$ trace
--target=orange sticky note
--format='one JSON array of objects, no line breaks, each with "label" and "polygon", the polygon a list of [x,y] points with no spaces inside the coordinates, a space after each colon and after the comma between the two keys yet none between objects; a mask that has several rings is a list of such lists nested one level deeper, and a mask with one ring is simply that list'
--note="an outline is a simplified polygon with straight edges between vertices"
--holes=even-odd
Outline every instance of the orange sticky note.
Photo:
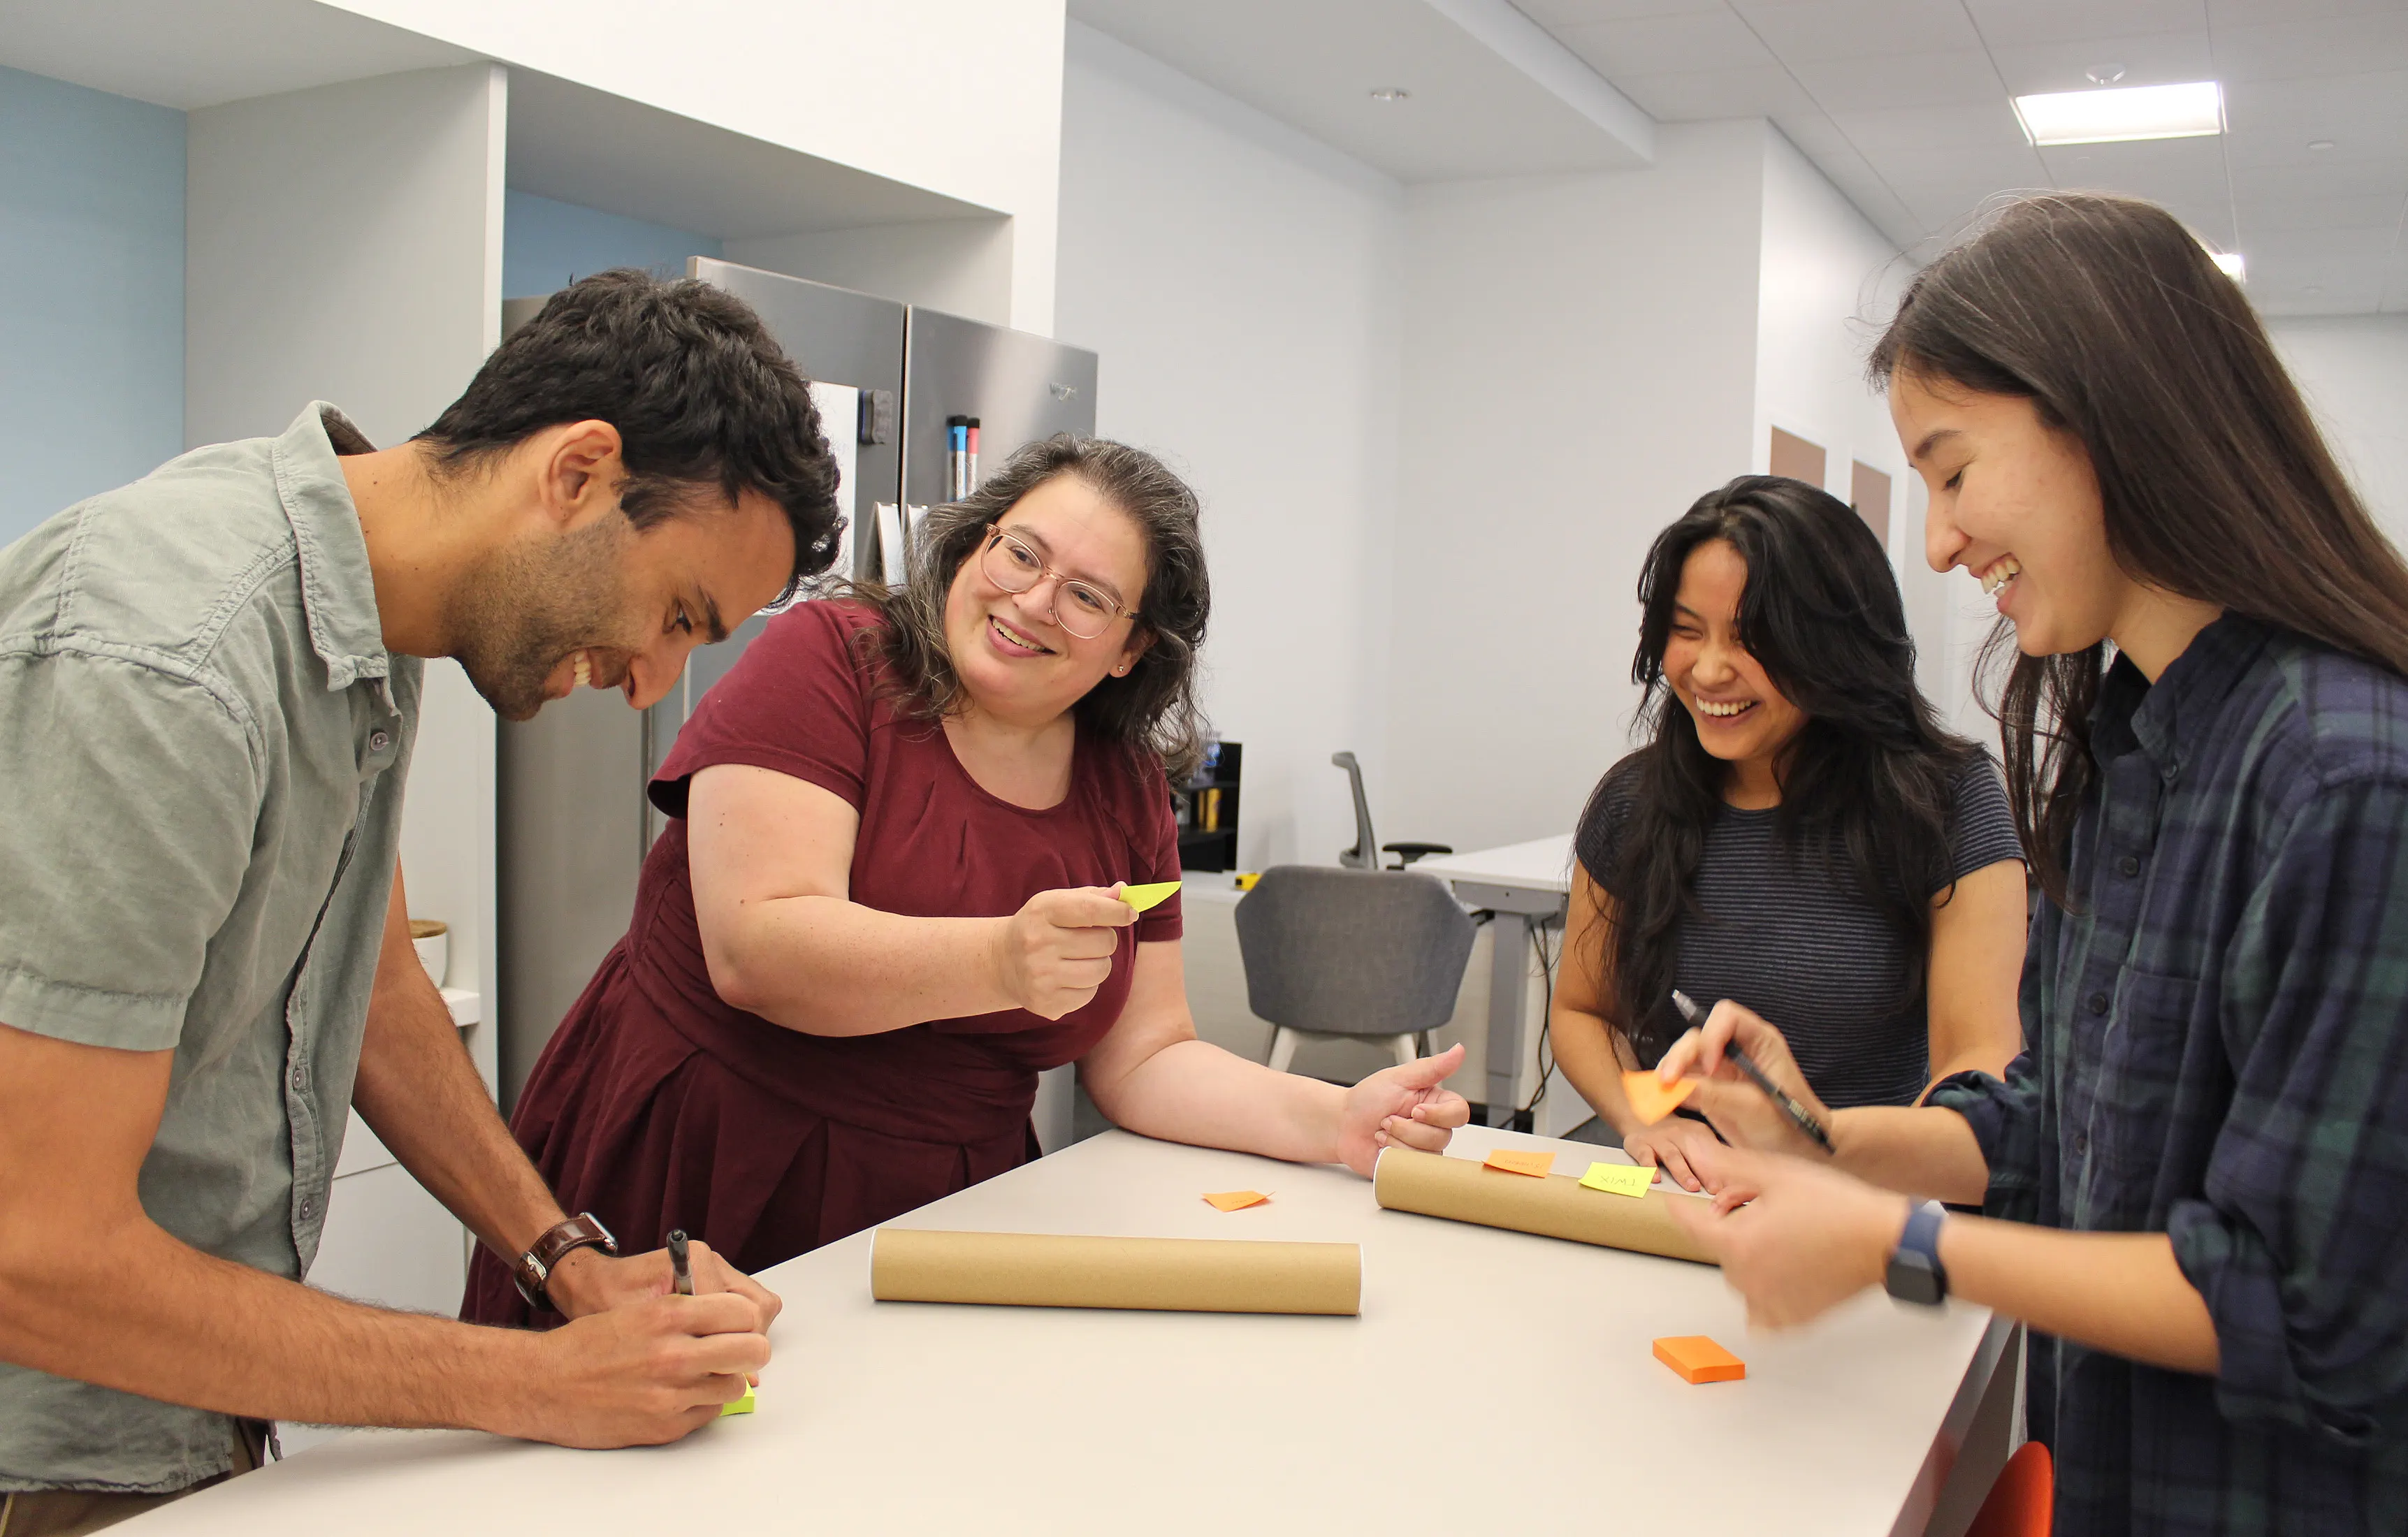
[{"label": "orange sticky note", "polygon": [[1654,1071],[1624,1072],[1623,1085],[1627,1098],[1641,1123],[1652,1125],[1669,1115],[1688,1098],[1694,1087],[1694,1080],[1684,1079],[1670,1087],[1665,1086]]},{"label": "orange sticky note", "polygon": [[1267,1194],[1252,1190],[1205,1193],[1203,1198],[1222,1212],[1231,1212],[1267,1203],[1269,1198]]},{"label": "orange sticky note", "polygon": [[1551,1152],[1498,1148],[1490,1150],[1484,1160],[1487,1167],[1530,1176],[1544,1177],[1551,1173],[1555,1155]]},{"label": "orange sticky note", "polygon": [[1743,1361],[1706,1336],[1664,1337],[1653,1341],[1653,1354],[1692,1385],[1744,1379],[1746,1373]]}]

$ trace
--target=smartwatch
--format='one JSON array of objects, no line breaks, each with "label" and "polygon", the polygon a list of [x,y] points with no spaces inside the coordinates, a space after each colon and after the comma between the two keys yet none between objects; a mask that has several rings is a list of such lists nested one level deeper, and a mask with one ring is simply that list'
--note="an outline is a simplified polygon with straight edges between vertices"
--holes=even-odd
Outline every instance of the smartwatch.
[{"label": "smartwatch", "polygon": [[530,1306],[539,1310],[560,1311],[548,1296],[548,1282],[554,1269],[568,1254],[580,1247],[596,1247],[614,1258],[620,1254],[616,1240],[607,1228],[589,1213],[582,1213],[548,1228],[518,1259],[513,1272],[518,1291]]},{"label": "smartwatch", "polygon": [[1911,1209],[1900,1238],[1887,1263],[1885,1287],[1891,1297],[1920,1305],[1937,1306],[1946,1299],[1948,1288],[1946,1274],[1938,1252],[1939,1235],[1947,1212],[1938,1201],[1928,1201]]}]

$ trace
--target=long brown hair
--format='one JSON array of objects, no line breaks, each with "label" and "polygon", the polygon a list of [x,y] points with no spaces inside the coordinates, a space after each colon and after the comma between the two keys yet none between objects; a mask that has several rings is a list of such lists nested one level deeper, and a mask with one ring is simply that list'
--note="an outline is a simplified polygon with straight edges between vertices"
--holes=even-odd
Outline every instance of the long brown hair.
[{"label": "long brown hair", "polygon": [[[1870,358],[1870,375],[1883,387],[1898,375],[2032,401],[2042,421],[2073,436],[2087,453],[2100,487],[2107,548],[2122,571],[2137,581],[2278,626],[2408,676],[2408,569],[2345,479],[2245,297],[2176,219],[2147,201],[2096,193],[2046,193],[2009,204],[1982,233],[1942,255],[1914,279]],[[2093,777],[2088,722],[2105,668],[2104,644],[2069,654],[2016,657],[1990,710],[2001,720],[2008,788],[2028,857],[2051,898],[2066,904],[2068,840]],[[1985,656],[2012,648],[2011,627],[2000,621]]]},{"label": "long brown hair", "polygon": [[1192,490],[1151,453],[1116,442],[1065,434],[1026,445],[988,476],[967,499],[931,508],[913,535],[907,582],[894,589],[876,582],[838,583],[835,591],[879,610],[887,622],[873,633],[886,664],[899,714],[934,722],[967,704],[945,639],[945,610],[951,586],[963,562],[979,552],[994,525],[1029,491],[1058,476],[1075,476],[1132,519],[1142,535],[1147,572],[1135,622],[1150,636],[1125,676],[1107,676],[1075,705],[1082,725],[1099,736],[1157,757],[1174,783],[1191,775],[1202,757],[1205,724],[1197,698],[1197,660],[1210,616],[1210,589],[1199,529],[1200,506]]}]

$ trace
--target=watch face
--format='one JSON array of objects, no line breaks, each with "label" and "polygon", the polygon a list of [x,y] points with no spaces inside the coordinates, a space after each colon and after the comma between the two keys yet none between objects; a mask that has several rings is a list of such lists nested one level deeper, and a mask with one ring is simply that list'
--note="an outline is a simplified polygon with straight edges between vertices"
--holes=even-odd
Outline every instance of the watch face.
[{"label": "watch face", "polygon": [[1886,1272],[1885,1288],[1890,1295],[1902,1301],[1922,1305],[1936,1306],[1942,1302],[1942,1290],[1939,1278],[1920,1254],[1903,1252],[1892,1258]]}]

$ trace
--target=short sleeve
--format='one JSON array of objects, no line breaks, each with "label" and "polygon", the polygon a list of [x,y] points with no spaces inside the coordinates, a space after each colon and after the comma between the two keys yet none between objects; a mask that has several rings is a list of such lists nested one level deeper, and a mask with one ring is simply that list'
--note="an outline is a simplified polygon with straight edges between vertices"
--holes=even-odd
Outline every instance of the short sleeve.
[{"label": "short sleeve", "polygon": [[684,817],[691,776],[706,767],[734,763],[767,769],[824,788],[859,810],[864,803],[873,711],[872,664],[858,648],[874,641],[874,619],[854,605],[812,601],[778,615],[696,706],[650,786],[652,802],[669,817]]},{"label": "short sleeve", "polygon": [[7,786],[8,811],[0,823],[0,1021],[22,1031],[86,1045],[134,1050],[174,1048],[210,943],[231,911],[250,868],[263,790],[250,730],[219,696],[201,685],[119,657],[69,652],[0,659],[0,785]]},{"label": "short sleeve", "polygon": [[1993,864],[2023,859],[2022,848],[2000,771],[1987,751],[1976,749],[1958,780],[1951,818],[1948,878],[1951,882]]},{"label": "short sleeve", "polygon": [[1610,890],[1615,877],[1620,843],[1635,800],[1635,787],[1641,757],[1636,752],[1612,765],[1592,792],[1576,827],[1573,848],[1579,863],[1598,888]]}]

